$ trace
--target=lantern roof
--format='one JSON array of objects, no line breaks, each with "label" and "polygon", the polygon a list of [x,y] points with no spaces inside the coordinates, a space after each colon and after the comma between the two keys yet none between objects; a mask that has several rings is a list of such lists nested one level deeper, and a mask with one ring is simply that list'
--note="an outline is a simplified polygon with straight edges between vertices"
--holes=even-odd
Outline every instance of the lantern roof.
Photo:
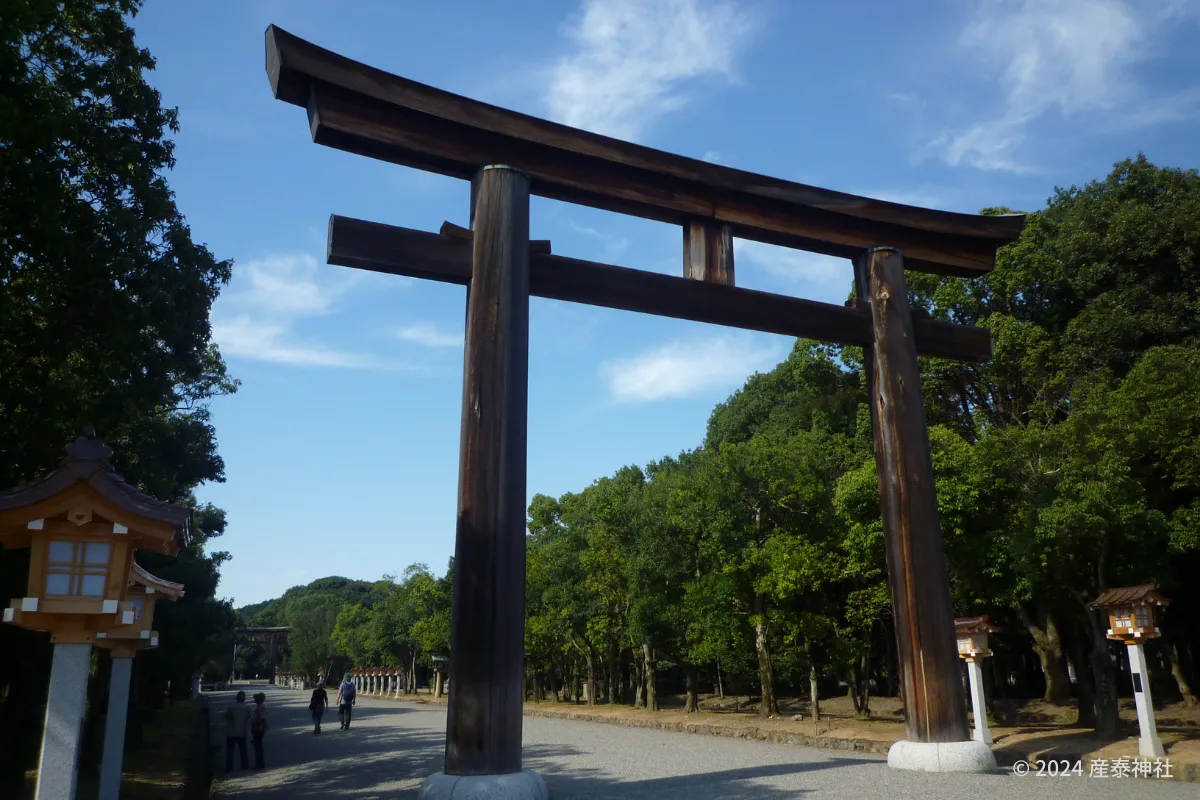
[{"label": "lantern roof", "polygon": [[987,615],[973,617],[959,618],[954,619],[956,633],[962,635],[966,634],[995,632],[1001,629],[992,625]]},{"label": "lantern roof", "polygon": [[175,600],[184,595],[184,584],[167,581],[151,574],[134,561],[132,565],[130,576],[130,584],[142,586],[164,596],[169,599]]},{"label": "lantern roof", "polygon": [[1142,604],[1169,605],[1170,600],[1156,591],[1154,583],[1135,586],[1104,590],[1088,607],[1096,609],[1123,605]]},{"label": "lantern roof", "polygon": [[94,427],[88,424],[78,439],[66,447],[67,457],[58,468],[41,478],[0,493],[0,511],[14,510],[48,500],[80,484],[88,486],[117,507],[137,517],[170,525],[175,531],[175,545],[185,547],[191,540],[192,518],[191,509],[155,499],[136,489],[115,472],[109,460],[113,450],[97,437]]}]

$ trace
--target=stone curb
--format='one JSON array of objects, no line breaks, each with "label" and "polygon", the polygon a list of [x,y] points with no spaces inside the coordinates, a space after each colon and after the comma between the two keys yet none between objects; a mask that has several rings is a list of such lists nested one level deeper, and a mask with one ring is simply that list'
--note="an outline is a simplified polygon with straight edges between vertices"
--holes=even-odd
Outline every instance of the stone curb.
[{"label": "stone curb", "polygon": [[[666,731],[718,736],[826,749],[885,755],[894,742],[868,739],[833,737],[764,729],[751,725],[736,726],[710,723],[615,717],[603,714],[532,707],[525,705],[524,716],[564,719]],[[1049,748],[993,750],[1000,768],[1009,767],[1021,760],[1033,762],[1046,755]],[[1172,764],[1172,780],[1186,782],[1200,782],[1200,764]],[[428,705],[446,705],[446,701],[415,697],[384,697],[376,698]]]}]

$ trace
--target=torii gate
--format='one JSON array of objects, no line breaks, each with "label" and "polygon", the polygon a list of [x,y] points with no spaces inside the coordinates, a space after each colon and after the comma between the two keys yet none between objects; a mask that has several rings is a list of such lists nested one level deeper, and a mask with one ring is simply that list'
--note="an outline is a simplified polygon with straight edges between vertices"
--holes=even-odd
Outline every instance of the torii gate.
[{"label": "torii gate", "polygon": [[[445,770],[426,781],[422,797],[449,797],[461,775],[484,791],[504,789],[514,796],[545,796],[542,779],[521,770],[529,296],[539,296],[864,347],[897,642],[906,704],[907,740],[892,748],[888,762],[906,768],[985,770],[996,765],[987,747],[970,741],[917,360],[918,354],[970,361],[989,360],[992,348],[987,330],[933,321],[909,308],[903,268],[971,278],[992,270],[997,248],[1019,237],[1023,215],[984,217],[923,209],[825,190],[686,158],[520,114],[426,86],[345,58],[271,26],[266,30],[266,67],[275,98],[305,108],[314,142],[357,154],[472,181],[470,230],[447,223],[439,235],[335,216],[329,222],[328,263],[467,285],[468,291],[451,652],[453,685],[448,712]],[[530,193],[683,226],[684,278],[550,255],[549,243],[529,241]],[[853,259],[857,300],[845,307],[734,287],[733,236]]]}]

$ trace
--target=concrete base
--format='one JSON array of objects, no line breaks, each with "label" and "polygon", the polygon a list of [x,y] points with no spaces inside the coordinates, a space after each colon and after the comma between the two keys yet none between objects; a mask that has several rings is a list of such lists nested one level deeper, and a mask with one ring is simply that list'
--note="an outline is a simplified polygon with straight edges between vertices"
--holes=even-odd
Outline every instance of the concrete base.
[{"label": "concrete base", "polygon": [[888,764],[891,768],[931,772],[962,773],[991,773],[997,771],[997,763],[991,749],[982,743],[975,741],[932,743],[897,741],[888,751]]},{"label": "concrete base", "polygon": [[529,769],[518,773],[476,776],[465,776],[447,775],[439,771],[426,779],[419,791],[417,800],[549,800],[549,792],[541,776]]}]

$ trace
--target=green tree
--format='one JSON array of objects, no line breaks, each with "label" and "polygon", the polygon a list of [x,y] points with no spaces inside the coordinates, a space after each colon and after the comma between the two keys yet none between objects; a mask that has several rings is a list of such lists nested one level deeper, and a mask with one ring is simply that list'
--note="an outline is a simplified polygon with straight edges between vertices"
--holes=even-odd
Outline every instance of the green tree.
[{"label": "green tree", "polygon": [[[93,423],[116,452],[115,466],[133,484],[159,499],[192,504],[190,491],[203,482],[224,479],[207,405],[210,398],[236,389],[210,337],[209,310],[232,267],[194,241],[167,185],[178,118],[143,77],[155,65],[151,54],[136,45],[130,24],[141,2],[13,0],[0,17],[0,234],[0,489],[31,480],[53,468],[84,423]],[[189,581],[185,599],[162,608],[163,646],[146,660],[144,691],[159,692],[168,680],[174,691],[186,691],[187,675],[207,660],[206,649],[232,620],[213,596],[223,554],[204,554],[206,540],[221,530],[205,521],[208,531],[169,574],[165,562],[146,566],[166,578]],[[48,644],[5,627],[0,632],[0,651],[19,654],[0,663],[0,696],[4,697],[0,749],[17,757],[2,759],[0,787],[17,780],[33,753],[23,744],[34,727],[40,690],[30,690],[28,675],[45,673]],[[19,594],[25,568],[22,554],[0,553],[0,587],[9,597]]]}]

